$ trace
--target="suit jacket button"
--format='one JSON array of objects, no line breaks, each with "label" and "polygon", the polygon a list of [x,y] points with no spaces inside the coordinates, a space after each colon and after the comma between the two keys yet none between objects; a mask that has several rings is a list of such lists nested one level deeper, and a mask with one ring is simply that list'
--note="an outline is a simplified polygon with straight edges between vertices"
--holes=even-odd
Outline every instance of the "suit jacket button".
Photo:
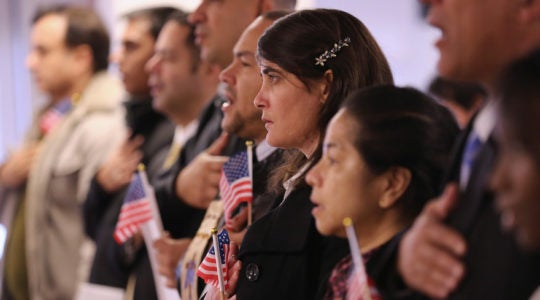
[{"label": "suit jacket button", "polygon": [[257,281],[260,275],[260,269],[258,265],[254,263],[251,263],[247,265],[245,273],[247,280],[252,282]]}]

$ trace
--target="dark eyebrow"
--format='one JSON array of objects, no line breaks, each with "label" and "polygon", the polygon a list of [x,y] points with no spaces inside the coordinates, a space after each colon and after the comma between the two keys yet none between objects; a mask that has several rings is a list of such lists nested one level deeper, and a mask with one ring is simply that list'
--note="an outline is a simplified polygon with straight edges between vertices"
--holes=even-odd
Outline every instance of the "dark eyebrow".
[{"label": "dark eyebrow", "polygon": [[267,74],[272,72],[276,73],[280,75],[283,75],[282,72],[274,68],[260,64],[260,66],[262,73],[266,75]]}]

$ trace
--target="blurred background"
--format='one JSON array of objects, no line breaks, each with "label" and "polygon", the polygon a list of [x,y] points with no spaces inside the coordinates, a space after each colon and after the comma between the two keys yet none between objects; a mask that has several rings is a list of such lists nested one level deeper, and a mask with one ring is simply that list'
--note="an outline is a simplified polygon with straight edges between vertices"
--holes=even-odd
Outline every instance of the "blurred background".
[{"label": "blurred background", "polygon": [[[30,122],[31,116],[43,102],[43,97],[35,90],[25,66],[25,60],[29,47],[28,42],[32,16],[37,8],[44,5],[59,3],[72,3],[92,7],[98,11],[110,29],[113,40],[112,47],[116,45],[121,26],[120,16],[132,10],[162,4],[177,6],[188,11],[198,6],[199,0],[86,0],[0,0],[0,160],[3,160],[10,150],[16,148]],[[437,54],[432,44],[438,33],[424,22],[422,8],[417,0],[298,0],[298,9],[319,7],[341,9],[354,15],[364,22],[376,38],[388,58],[398,85],[409,85],[425,90],[434,73]],[[3,233],[0,228],[0,240]],[[110,67],[114,72],[115,66]]]}]

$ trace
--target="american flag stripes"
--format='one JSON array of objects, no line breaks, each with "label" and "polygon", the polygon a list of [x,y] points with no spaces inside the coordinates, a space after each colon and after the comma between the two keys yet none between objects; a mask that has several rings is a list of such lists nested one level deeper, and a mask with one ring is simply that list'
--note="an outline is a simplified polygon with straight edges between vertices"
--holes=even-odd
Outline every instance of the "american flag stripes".
[{"label": "american flag stripes", "polygon": [[[216,247],[212,246],[204,259],[201,263],[197,271],[197,276],[201,277],[207,283],[219,288],[218,267],[216,253],[215,248]],[[227,261],[229,250],[229,245],[230,241],[227,230],[223,229],[218,235],[219,250],[219,254],[224,282],[226,289],[228,286],[228,274]]]},{"label": "american flag stripes", "polygon": [[144,185],[141,174],[138,171],[133,177],[129,187],[120,212],[114,233],[114,237],[118,244],[122,244],[136,233],[142,224],[151,220],[152,218],[152,211],[148,197]]},{"label": "american flag stripes", "polygon": [[226,225],[229,225],[231,214],[238,205],[244,202],[251,203],[253,198],[252,185],[252,181],[249,174],[248,157],[247,152],[243,151],[230,158],[223,166],[222,173],[219,186],[221,197],[223,201],[224,212]]}]

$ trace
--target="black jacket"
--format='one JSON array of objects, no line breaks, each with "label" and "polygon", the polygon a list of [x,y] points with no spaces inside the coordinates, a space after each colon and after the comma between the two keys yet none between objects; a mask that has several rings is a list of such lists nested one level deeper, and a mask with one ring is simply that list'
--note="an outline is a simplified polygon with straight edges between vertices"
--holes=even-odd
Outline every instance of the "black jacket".
[{"label": "black jacket", "polygon": [[[464,259],[465,267],[465,276],[456,289],[447,299],[528,299],[540,283],[540,258],[538,254],[525,253],[520,249],[511,233],[504,232],[500,225],[500,214],[495,210],[493,194],[490,192],[488,184],[497,153],[497,146],[491,136],[479,151],[478,156],[472,167],[469,182],[464,191],[460,193],[457,205],[452,211],[446,221],[448,225],[459,231],[465,238],[468,245]],[[385,299],[421,299],[424,297],[407,288],[397,274],[390,272],[388,276],[376,278],[376,282]],[[463,150],[474,123],[474,118],[459,136],[453,149],[451,161],[444,184],[459,182]],[[398,266],[394,258],[393,267]]]},{"label": "black jacket", "polygon": [[[125,288],[130,274],[142,265],[146,255],[144,250],[128,255],[124,246],[118,245],[114,239],[113,235],[120,210],[126,193],[127,187],[116,193],[107,193],[94,178],[83,208],[84,219],[86,234],[96,241],[96,250],[89,281],[93,283],[116,287]],[[152,107],[152,99],[146,99],[132,99],[126,102],[126,119],[128,127],[132,130],[133,135],[140,135],[144,137],[145,141],[141,149],[143,154],[142,162],[147,166],[146,170],[150,180],[160,171],[166,151],[172,140],[175,126],[162,115],[154,111]],[[144,289],[144,295],[155,295],[152,277],[147,285],[143,279],[137,281],[140,284],[149,286]]]},{"label": "black jacket", "polygon": [[[540,284],[540,256],[525,253],[520,249],[511,233],[503,231],[500,224],[500,215],[495,208],[493,194],[489,191],[488,184],[497,153],[497,145],[491,137],[481,148],[477,159],[472,167],[469,183],[464,191],[459,197],[458,203],[448,219],[448,224],[462,233],[467,240],[467,251],[464,259],[465,263],[465,276],[454,293],[450,295],[449,299],[527,299]],[[448,182],[459,182],[459,176],[463,150],[469,133],[472,127],[472,121],[458,141],[449,173]]]},{"label": "black jacket", "polygon": [[[199,126],[194,136],[186,142],[180,155],[177,161],[167,172],[160,174],[154,183],[155,192],[158,200],[167,199],[167,203],[174,203],[179,206],[177,213],[169,223],[173,226],[171,230],[178,234],[171,233],[173,237],[178,237],[193,236],[196,232],[204,216],[205,210],[196,209],[186,204],[177,196],[175,183],[177,177],[182,169],[186,166],[199,154],[208,148],[220,135],[222,131],[221,126],[221,121],[223,117],[222,110],[215,104],[220,102],[217,95],[204,109],[199,119]],[[231,155],[237,152],[245,149],[245,141],[231,135],[229,142],[222,155]],[[169,221],[164,218],[164,223]]]},{"label": "black jacket", "polygon": [[349,252],[347,241],[342,239],[323,237],[317,232],[311,212],[313,205],[310,200],[311,187],[303,187],[292,192],[283,204],[274,209],[257,221],[248,229],[239,252],[239,258],[242,262],[242,267],[237,286],[237,296],[239,300],[248,299],[322,299],[326,290],[328,278],[335,264]]}]

